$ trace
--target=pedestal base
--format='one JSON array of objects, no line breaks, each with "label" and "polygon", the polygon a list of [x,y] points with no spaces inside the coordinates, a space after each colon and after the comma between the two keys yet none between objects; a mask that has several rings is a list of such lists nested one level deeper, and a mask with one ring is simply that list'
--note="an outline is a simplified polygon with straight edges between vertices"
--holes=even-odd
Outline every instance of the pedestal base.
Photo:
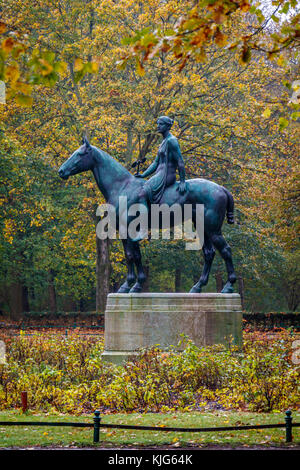
[{"label": "pedestal base", "polygon": [[[219,344],[227,345],[232,341],[237,347],[242,347],[242,320],[241,303],[239,294],[208,293],[204,294],[176,293],[146,293],[136,294],[108,294],[105,316],[105,350],[102,356],[104,360],[117,364],[121,364],[134,354],[138,354],[138,350],[156,345],[165,350],[172,345],[177,347],[182,334],[186,335],[199,347],[208,345]],[[177,349],[183,349],[183,345]]]}]

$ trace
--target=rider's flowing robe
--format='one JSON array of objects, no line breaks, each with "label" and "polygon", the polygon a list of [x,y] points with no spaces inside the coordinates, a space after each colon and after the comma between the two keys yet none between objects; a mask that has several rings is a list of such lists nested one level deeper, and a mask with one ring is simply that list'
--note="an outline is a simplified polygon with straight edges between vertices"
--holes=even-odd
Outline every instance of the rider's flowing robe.
[{"label": "rider's flowing robe", "polygon": [[158,204],[161,199],[167,184],[168,168],[168,137],[162,141],[158,150],[159,162],[158,169],[154,175],[145,183],[144,188],[146,191],[148,199],[151,204]]}]

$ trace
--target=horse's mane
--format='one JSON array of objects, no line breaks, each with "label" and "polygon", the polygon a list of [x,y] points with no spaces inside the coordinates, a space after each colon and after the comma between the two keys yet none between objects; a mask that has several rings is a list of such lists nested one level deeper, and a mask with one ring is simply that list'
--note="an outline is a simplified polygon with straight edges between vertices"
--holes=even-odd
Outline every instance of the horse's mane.
[{"label": "horse's mane", "polygon": [[122,169],[123,172],[129,175],[133,176],[121,163],[109,154],[103,150],[95,146],[91,146],[91,150],[93,147],[96,151],[96,155],[98,152],[103,160],[104,159],[110,161],[119,168]]}]

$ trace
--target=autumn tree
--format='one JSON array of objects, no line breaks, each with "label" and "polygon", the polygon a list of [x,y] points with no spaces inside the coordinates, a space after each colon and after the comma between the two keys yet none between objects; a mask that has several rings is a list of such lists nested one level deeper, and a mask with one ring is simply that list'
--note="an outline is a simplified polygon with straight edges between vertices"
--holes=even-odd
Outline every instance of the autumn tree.
[{"label": "autumn tree", "polygon": [[[128,44],[121,40],[142,30],[139,41],[150,41],[147,31],[158,26],[165,35],[175,26],[178,18],[186,13],[190,2],[152,0],[137,3],[132,0],[85,1],[67,1],[28,1],[7,0],[3,16],[4,24],[12,24],[21,35],[28,34],[26,54],[43,59],[44,75],[50,79],[55,70],[55,63],[61,63],[59,77],[48,83],[36,79],[31,92],[33,100],[31,107],[25,108],[9,99],[3,117],[7,131],[28,154],[34,148],[34,155],[55,169],[80,145],[82,134],[87,133],[94,144],[111,154],[129,168],[133,160],[147,158],[148,162],[154,157],[159,140],[155,127],[156,118],[162,114],[168,114],[175,118],[174,133],[178,138],[185,161],[188,177],[206,177],[228,187],[235,195],[238,226],[226,234],[234,246],[239,268],[248,279],[259,279],[261,270],[265,263],[263,252],[271,253],[274,224],[265,219],[266,194],[271,190],[276,174],[282,182],[295,159],[296,121],[286,133],[284,113],[290,90],[282,84],[285,79],[290,84],[296,69],[288,54],[271,64],[261,51],[252,51],[252,61],[238,61],[236,49],[226,47],[224,33],[220,28],[218,37],[205,46],[205,54],[200,51],[196,60],[188,60],[180,70],[181,59],[163,48],[158,50],[150,61],[123,61],[123,68],[117,64],[128,49]],[[96,252],[98,269],[97,286],[98,309],[102,311],[108,288],[107,278],[110,272],[114,283],[118,284],[125,268],[119,241],[110,245],[111,255],[108,263],[108,246],[95,241],[96,208],[103,200],[89,175],[81,174],[63,183],[70,194],[80,195],[80,201],[69,209],[64,235],[57,243],[67,254],[74,271],[80,263],[91,265]],[[232,37],[251,27],[243,17],[236,15],[227,26]],[[150,272],[155,271],[160,247],[144,243],[144,254],[148,260]],[[286,248],[274,242],[278,267]],[[178,285],[178,267],[183,265],[181,255],[172,267]],[[61,284],[63,268],[55,277],[56,284]],[[187,271],[182,273],[182,279],[193,274]],[[276,204],[276,198],[270,198],[270,204]]]}]

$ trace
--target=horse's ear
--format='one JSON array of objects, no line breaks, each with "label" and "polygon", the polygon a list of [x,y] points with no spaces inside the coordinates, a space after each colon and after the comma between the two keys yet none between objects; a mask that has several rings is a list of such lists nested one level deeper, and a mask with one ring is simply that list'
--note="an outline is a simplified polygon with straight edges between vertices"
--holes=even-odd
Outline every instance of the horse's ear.
[{"label": "horse's ear", "polygon": [[85,135],[82,140],[83,144],[85,144],[88,148],[90,145],[90,144],[86,135]]}]

